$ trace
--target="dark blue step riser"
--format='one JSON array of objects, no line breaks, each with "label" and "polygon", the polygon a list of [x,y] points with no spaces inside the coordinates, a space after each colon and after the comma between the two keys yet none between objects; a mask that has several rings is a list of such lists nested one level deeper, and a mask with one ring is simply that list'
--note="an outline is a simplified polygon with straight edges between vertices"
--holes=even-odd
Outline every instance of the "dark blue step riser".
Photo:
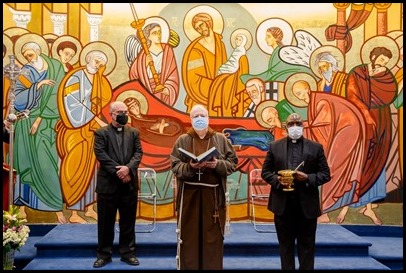
[{"label": "dark blue step riser", "polygon": [[378,261],[388,267],[392,270],[403,270],[404,266],[403,259],[401,260],[394,261],[394,260],[376,259]]},{"label": "dark blue step riser", "polygon": [[[386,243],[385,238],[376,240],[372,237],[359,237],[358,233],[379,236],[384,233],[399,235],[399,230],[386,228],[376,234],[377,227],[368,227],[364,229],[352,226],[347,229],[343,227],[332,225],[320,225],[316,242],[316,270],[335,270],[339,269],[358,270],[403,270],[403,252],[398,240],[403,241],[403,232],[392,241],[389,251],[393,249],[395,253],[384,253],[377,247]],[[25,251],[16,256],[15,264],[17,269],[36,270],[66,269],[77,270],[84,270],[91,269],[96,256],[97,240],[97,225],[60,225],[52,228],[34,227]],[[279,245],[274,232],[266,233],[255,232],[254,227],[249,224],[236,224],[232,226],[233,232],[225,238],[224,253],[224,270],[280,270]],[[177,247],[176,240],[175,225],[171,223],[158,224],[152,233],[137,233],[136,239],[137,252],[141,265],[136,268],[127,265],[120,261],[118,249],[118,237],[116,233],[113,252],[113,262],[108,269],[121,270],[176,270],[176,264],[175,260]],[[353,229],[357,233],[352,233]],[[35,238],[38,233],[39,238]]]},{"label": "dark blue step riser", "polygon": [[[37,256],[41,257],[45,257],[49,256],[56,257],[70,256],[75,257],[94,257],[97,245],[88,245],[50,246],[42,245],[37,247]],[[279,256],[279,250],[277,245],[260,245],[253,243],[251,244],[244,244],[240,245],[236,244],[231,245],[225,244],[224,251],[225,255],[234,256],[243,256],[247,255],[252,256]],[[359,246],[350,244],[342,247],[324,245],[320,246],[316,246],[316,255],[321,256],[369,256],[368,246]],[[156,244],[152,245],[148,244],[137,244],[137,256],[151,256],[162,257],[169,256],[171,257],[176,255],[176,244],[169,245],[167,244],[162,245]],[[114,245],[113,253],[118,253],[118,246]]]}]

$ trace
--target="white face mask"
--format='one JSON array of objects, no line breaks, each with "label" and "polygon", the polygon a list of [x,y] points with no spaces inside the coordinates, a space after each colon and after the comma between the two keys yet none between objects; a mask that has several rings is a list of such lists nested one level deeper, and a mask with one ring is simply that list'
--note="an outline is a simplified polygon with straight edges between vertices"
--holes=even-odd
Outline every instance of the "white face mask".
[{"label": "white face mask", "polygon": [[296,140],[300,138],[303,134],[303,127],[299,126],[293,126],[288,128],[288,136],[292,139]]},{"label": "white face mask", "polygon": [[192,119],[192,127],[196,130],[202,130],[207,128],[208,126],[208,117],[199,117],[201,116]]}]

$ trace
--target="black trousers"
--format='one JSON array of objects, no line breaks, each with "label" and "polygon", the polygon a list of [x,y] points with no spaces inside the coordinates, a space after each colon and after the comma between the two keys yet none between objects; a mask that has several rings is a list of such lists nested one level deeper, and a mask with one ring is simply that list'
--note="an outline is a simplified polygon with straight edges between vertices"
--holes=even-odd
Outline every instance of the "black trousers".
[{"label": "black trousers", "polygon": [[136,255],[135,223],[136,217],[138,193],[129,192],[127,188],[128,191],[120,190],[113,194],[98,194],[97,197],[98,227],[98,237],[97,258],[107,259],[112,257],[113,246],[115,231],[116,213],[119,212],[119,253],[121,257],[130,257]]},{"label": "black trousers", "polygon": [[317,218],[311,219],[307,219],[304,215],[299,202],[293,193],[288,198],[285,211],[281,216],[274,215],[275,226],[279,245],[281,264],[281,270],[295,270],[295,243],[297,240],[297,252],[299,263],[299,270],[314,270],[315,248],[315,242],[317,223]]}]

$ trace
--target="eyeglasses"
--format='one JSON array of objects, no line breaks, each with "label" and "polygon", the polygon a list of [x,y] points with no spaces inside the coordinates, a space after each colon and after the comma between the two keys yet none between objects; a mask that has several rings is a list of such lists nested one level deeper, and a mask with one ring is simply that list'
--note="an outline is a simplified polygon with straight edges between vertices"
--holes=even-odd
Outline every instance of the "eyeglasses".
[{"label": "eyeglasses", "polygon": [[301,122],[288,122],[286,126],[289,127],[296,126],[294,125],[299,126],[303,126],[303,123]]}]

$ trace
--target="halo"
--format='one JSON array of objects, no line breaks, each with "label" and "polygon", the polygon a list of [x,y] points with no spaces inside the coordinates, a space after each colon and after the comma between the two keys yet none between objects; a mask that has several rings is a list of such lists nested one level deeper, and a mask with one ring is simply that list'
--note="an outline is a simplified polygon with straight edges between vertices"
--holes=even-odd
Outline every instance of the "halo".
[{"label": "halo", "polygon": [[44,37],[48,44],[50,44],[52,47],[52,45],[59,36],[53,33],[49,33],[41,35]]},{"label": "halo", "polygon": [[148,112],[148,102],[146,98],[140,91],[132,89],[124,91],[117,96],[116,100],[124,102],[126,98],[132,97],[136,99],[140,102],[140,110],[141,114],[146,115]]},{"label": "halo", "polygon": [[397,62],[397,66],[399,67],[403,67],[403,33],[402,35],[397,38],[396,38],[395,42],[398,44],[399,48],[399,61]]},{"label": "halo", "polygon": [[12,39],[13,42],[13,37],[18,36],[20,36],[24,34],[30,33],[30,31],[24,28],[18,27],[12,27],[3,31],[3,34],[5,34]]},{"label": "halo", "polygon": [[189,41],[193,41],[201,35],[194,29],[192,24],[191,23],[194,16],[199,13],[206,13],[210,15],[213,21],[213,31],[220,34],[223,32],[224,25],[224,21],[222,16],[218,10],[210,6],[206,5],[202,5],[193,8],[187,12],[186,16],[185,16],[183,25],[185,34],[189,40]]},{"label": "halo", "polygon": [[386,35],[394,39],[398,46],[399,50],[399,60],[396,65],[399,67],[403,67],[403,59],[401,55],[403,55],[403,31],[399,30],[393,30],[395,31],[388,32]]},{"label": "halo", "polygon": [[399,49],[403,48],[403,33],[402,35],[396,38],[395,41],[399,47]]},{"label": "halo", "polygon": [[41,49],[41,53],[45,55],[49,56],[49,50],[48,45],[45,39],[41,36],[37,34],[33,33],[27,33],[22,35],[16,40],[14,47],[14,54],[19,63],[24,64],[28,63],[27,62],[27,61],[22,54],[21,50],[24,45],[29,42],[34,42],[38,44]]},{"label": "halo", "polygon": [[342,71],[344,70],[344,56],[340,49],[336,48],[338,47],[327,45],[325,45],[318,48],[311,53],[310,60],[310,67],[313,73],[318,76],[319,74],[318,70],[319,70],[318,64],[315,63],[316,56],[320,53],[323,52],[330,52],[337,60],[339,70]]},{"label": "halo", "polygon": [[70,63],[73,65],[77,63],[79,59],[80,52],[81,52],[83,47],[80,41],[74,37],[72,36],[66,35],[58,37],[52,44],[51,53],[53,58],[57,58],[59,57],[58,54],[57,49],[60,43],[65,41],[69,41],[75,44],[77,48],[77,52],[76,53],[71,60]]},{"label": "halo", "polygon": [[275,107],[276,109],[276,105],[279,103],[276,101],[270,100],[266,100],[261,102],[257,105],[257,106],[255,110],[255,118],[258,124],[265,128],[271,128],[271,126],[262,119],[262,113],[264,109],[270,107]]},{"label": "halo", "polygon": [[150,17],[146,19],[143,27],[141,28],[143,29],[148,25],[154,23],[155,23],[159,24],[161,28],[161,32],[162,36],[161,35],[161,40],[163,43],[167,43],[169,41],[170,35],[170,31],[168,23],[162,18],[160,17]]},{"label": "halo", "polygon": [[266,43],[265,39],[265,35],[268,28],[273,27],[277,27],[281,29],[283,33],[283,37],[282,41],[284,45],[291,45],[293,40],[293,29],[291,25],[286,21],[280,18],[271,18],[262,22],[258,27],[256,32],[257,34],[257,43],[259,47],[264,53],[268,54],[272,54],[272,53],[274,49]]},{"label": "halo", "polygon": [[362,63],[367,64],[365,63],[370,63],[370,52],[376,47],[382,46],[389,49],[392,53],[392,57],[386,65],[387,69],[391,69],[395,66],[399,59],[399,50],[398,46],[395,41],[395,40],[387,36],[374,36],[368,40],[364,43],[361,49],[361,53]]},{"label": "halo", "polygon": [[389,32],[385,35],[388,36],[395,40],[400,36],[403,35],[403,31],[399,30],[396,30]]},{"label": "halo", "polygon": [[13,44],[11,40],[7,35],[3,34],[3,45],[6,47],[6,51],[3,57],[3,68],[7,65],[9,64],[9,56],[12,55],[13,55]]},{"label": "halo", "polygon": [[106,65],[106,69],[104,73],[105,76],[109,75],[112,71],[115,68],[117,59],[116,54],[116,53],[112,47],[108,44],[104,42],[100,41],[95,41],[97,42],[91,42],[85,46],[80,54],[80,65],[85,67],[86,63],[86,59],[85,61],[86,56],[90,51],[97,50],[103,52],[109,58],[107,63]]},{"label": "halo", "polygon": [[293,95],[292,90],[293,84],[300,80],[303,80],[309,83],[311,91],[312,92],[317,92],[317,84],[316,79],[312,76],[306,73],[298,73],[289,77],[286,81],[284,89],[284,94],[287,101],[291,104],[297,107],[306,107],[307,105],[304,101],[300,100],[295,96]]},{"label": "halo", "polygon": [[237,29],[234,31],[233,32],[230,37],[230,42],[233,48],[237,47],[236,46],[235,42],[235,38],[238,34],[242,34],[246,36],[247,40],[246,45],[244,46],[247,51],[249,50],[249,49],[252,45],[252,41],[253,41],[251,33],[248,30],[240,28],[241,29]]}]

